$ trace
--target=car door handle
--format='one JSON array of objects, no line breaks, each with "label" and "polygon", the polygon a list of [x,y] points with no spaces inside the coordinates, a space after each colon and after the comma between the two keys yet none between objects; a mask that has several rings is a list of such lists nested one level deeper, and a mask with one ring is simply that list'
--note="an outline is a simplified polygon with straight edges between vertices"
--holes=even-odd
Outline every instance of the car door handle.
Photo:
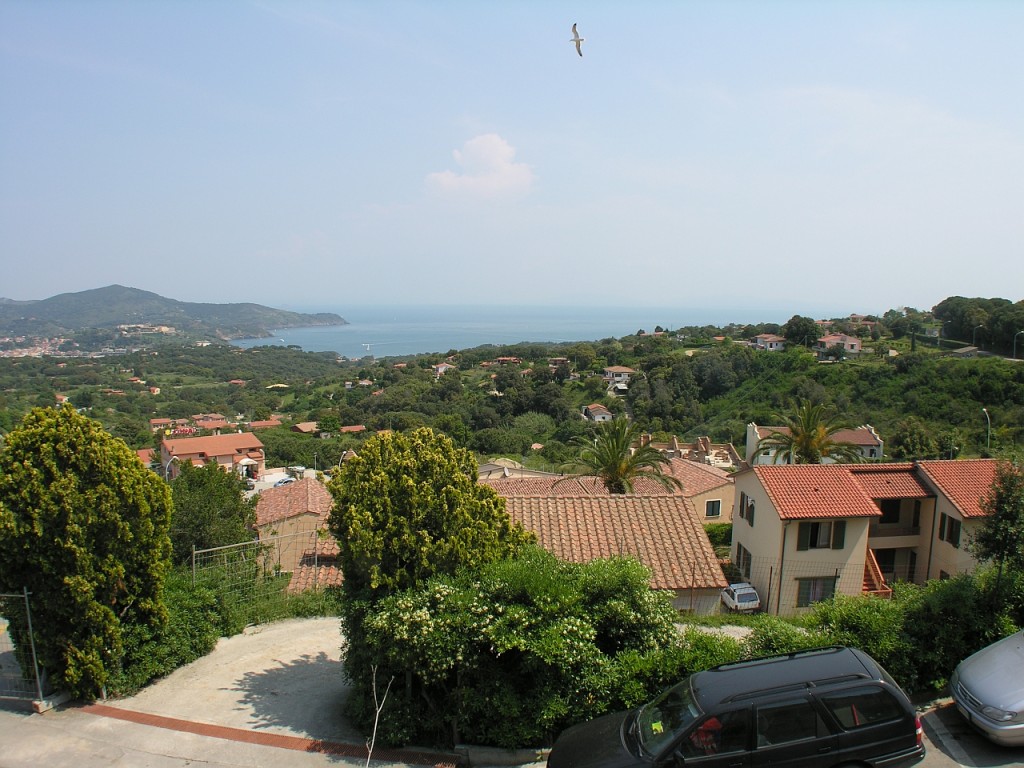
[{"label": "car door handle", "polygon": [[817,750],[819,754],[825,754],[830,752],[833,751],[833,747],[829,746],[824,746],[822,747],[821,747]]}]

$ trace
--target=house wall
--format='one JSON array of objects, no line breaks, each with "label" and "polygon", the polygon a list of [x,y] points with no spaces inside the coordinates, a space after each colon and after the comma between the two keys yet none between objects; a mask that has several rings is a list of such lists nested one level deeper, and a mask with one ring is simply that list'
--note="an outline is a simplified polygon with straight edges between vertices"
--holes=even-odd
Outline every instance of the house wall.
[{"label": "house wall", "polygon": [[[979,524],[977,520],[965,521],[955,506],[947,499],[941,496],[936,501],[934,518],[928,534],[928,538],[931,548],[930,556],[926,565],[928,579],[936,579],[946,575],[951,576],[962,573],[973,572],[977,566],[977,562],[967,549],[967,545]],[[939,538],[941,525],[940,524],[942,513],[961,523],[959,547],[955,547],[950,543]]]},{"label": "house wall", "polygon": [[693,589],[691,590],[676,590],[672,602],[674,608],[683,613],[690,613],[698,615],[718,614],[720,601],[720,589]]},{"label": "house wall", "polygon": [[[935,516],[935,497],[919,499],[901,499],[900,519],[893,523],[872,522],[869,527],[869,547],[875,551],[887,582],[897,579],[906,580],[921,584],[925,582],[929,536]],[[891,570],[884,566],[884,557],[881,553],[887,550],[893,551],[893,566]]]},{"label": "house wall", "polygon": [[295,572],[304,553],[313,548],[315,533],[324,521],[320,516],[312,512],[302,514],[259,526],[257,530],[261,540],[277,537],[280,545],[274,548],[272,565],[283,572]]},{"label": "house wall", "polygon": [[[735,488],[731,482],[703,493],[687,497],[692,501],[700,523],[733,523],[733,509],[736,497]],[[710,500],[719,500],[721,504],[721,517],[706,517],[706,503]]]},{"label": "house wall", "polygon": [[803,551],[798,551],[798,531],[800,522],[837,522],[837,520],[823,520],[787,521],[782,525],[787,528],[784,556],[780,562],[774,585],[776,592],[772,600],[775,614],[784,616],[810,612],[812,606],[798,607],[799,579],[835,579],[835,593],[854,596],[862,594],[867,553],[869,518],[845,518],[846,528],[843,549],[811,549]]},{"label": "house wall", "polygon": [[[751,554],[750,576],[745,578],[756,587],[766,612],[783,616],[788,616],[810,611],[810,607],[798,608],[800,579],[834,579],[837,593],[857,595],[862,593],[868,542],[869,524],[873,518],[847,518],[843,548],[798,550],[799,523],[816,521],[782,520],[753,472],[739,474],[735,480],[735,501],[733,516],[733,542],[730,556],[735,565],[738,561],[737,543]],[[744,494],[753,500],[755,508],[753,527],[739,515],[739,506]],[[830,519],[817,522],[837,522]]]}]

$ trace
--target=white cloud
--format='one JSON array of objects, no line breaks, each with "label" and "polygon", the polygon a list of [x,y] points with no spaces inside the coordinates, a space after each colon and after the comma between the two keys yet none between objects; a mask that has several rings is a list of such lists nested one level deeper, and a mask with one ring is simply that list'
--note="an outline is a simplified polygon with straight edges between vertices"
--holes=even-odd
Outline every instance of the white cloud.
[{"label": "white cloud", "polygon": [[533,183],[534,175],[530,166],[515,161],[515,148],[497,134],[489,133],[467,140],[461,149],[453,150],[453,156],[460,171],[447,170],[429,174],[426,179],[428,186],[443,193],[490,198],[504,196],[521,195],[527,192]]}]

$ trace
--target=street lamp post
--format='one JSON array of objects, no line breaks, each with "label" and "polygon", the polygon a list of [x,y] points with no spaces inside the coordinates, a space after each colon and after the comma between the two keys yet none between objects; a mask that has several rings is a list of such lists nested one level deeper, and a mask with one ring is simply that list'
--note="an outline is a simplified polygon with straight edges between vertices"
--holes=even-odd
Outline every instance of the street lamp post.
[{"label": "street lamp post", "polygon": [[164,472],[165,482],[169,480],[169,468],[171,464],[179,458],[175,455],[172,455],[169,459],[164,466]]},{"label": "street lamp post", "polygon": [[990,447],[991,423],[989,414],[986,407],[985,409],[983,406],[982,410],[985,415],[987,423],[986,452]]},{"label": "street lamp post", "polygon": [[1016,359],[1016,354],[1017,336],[1024,334],[1024,330],[1020,330],[1014,335],[1013,346],[1013,359]]}]

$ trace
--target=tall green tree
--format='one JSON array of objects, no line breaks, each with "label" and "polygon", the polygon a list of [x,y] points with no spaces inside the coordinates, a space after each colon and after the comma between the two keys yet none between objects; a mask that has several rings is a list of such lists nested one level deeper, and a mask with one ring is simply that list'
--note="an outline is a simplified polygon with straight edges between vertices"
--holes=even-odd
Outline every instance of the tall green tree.
[{"label": "tall green tree", "polygon": [[213,462],[197,468],[189,462],[182,462],[178,475],[171,484],[173,503],[170,531],[174,563],[182,564],[189,561],[193,548],[203,549],[239,543],[254,539],[255,497],[248,499],[244,496],[245,484],[235,473],[225,471]]},{"label": "tall green tree", "polygon": [[813,318],[795,315],[782,327],[782,334],[790,344],[810,347],[821,335],[821,330]]},{"label": "tall green tree", "polygon": [[835,439],[837,433],[851,427],[834,414],[830,414],[824,405],[805,400],[795,405],[792,413],[778,417],[785,423],[758,441],[757,451],[774,450],[773,462],[780,462],[795,464],[820,464],[826,457],[838,462],[856,463],[863,460],[859,447],[852,443]]},{"label": "tall green tree", "polygon": [[648,445],[633,447],[639,440],[641,432],[638,426],[624,418],[599,423],[593,436],[576,436],[572,441],[578,451],[576,458],[563,468],[572,473],[569,477],[597,476],[611,494],[625,494],[633,492],[633,485],[636,480],[644,478],[652,480],[668,490],[681,489],[682,485],[676,478],[665,473],[665,468],[671,465],[670,459],[663,453]]},{"label": "tall green tree", "polygon": [[[399,591],[416,589],[432,576],[449,576],[509,557],[534,538],[511,520],[495,491],[477,483],[477,463],[471,451],[456,447],[450,438],[423,427],[406,434],[384,433],[367,440],[356,455],[348,459],[327,486],[335,500],[328,525],[339,545],[339,559],[345,577],[340,607],[342,631],[346,639],[344,670],[351,687],[347,713],[357,721],[371,727],[376,715],[374,682],[380,677],[406,677],[409,668],[388,664],[387,650],[374,640],[367,628],[382,601]],[[398,700],[395,705],[406,709],[414,704]]]},{"label": "tall green tree", "polygon": [[[0,459],[0,592],[19,592],[26,588],[31,594],[33,632],[40,666],[65,690],[78,697],[96,698],[124,660],[123,635],[133,627],[161,628],[168,619],[161,592],[169,565],[171,496],[166,483],[141,463],[129,446],[68,406],[59,409],[35,409],[8,435]],[[27,627],[22,615],[10,616],[12,633],[20,647],[27,645]]]},{"label": "tall green tree", "polygon": [[339,557],[345,577],[344,586],[347,595],[374,600],[393,592],[414,587],[434,574],[453,574],[463,567],[474,567],[506,557],[533,538],[518,525],[514,525],[504,509],[504,501],[491,489],[477,483],[477,464],[472,452],[456,447],[450,438],[425,427],[407,434],[385,433],[366,440],[356,456],[344,462],[341,471],[327,485],[335,501],[328,524],[339,544]]},{"label": "tall green tree", "polygon": [[1000,461],[997,466],[996,475],[992,485],[981,501],[981,507],[987,514],[976,533],[971,546],[972,551],[982,561],[995,561],[1000,575],[1005,567],[1024,572],[1024,468],[1019,461]]}]

